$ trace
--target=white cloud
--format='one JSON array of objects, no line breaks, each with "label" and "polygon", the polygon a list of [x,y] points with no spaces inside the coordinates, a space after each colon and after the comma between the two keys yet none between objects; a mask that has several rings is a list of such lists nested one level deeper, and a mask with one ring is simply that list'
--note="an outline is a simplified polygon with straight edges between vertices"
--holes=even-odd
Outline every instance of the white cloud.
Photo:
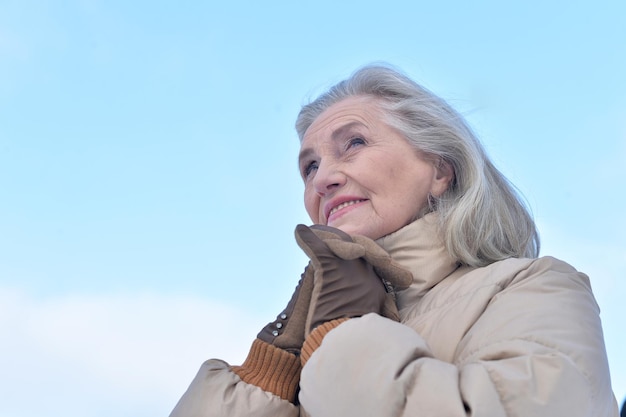
[{"label": "white cloud", "polygon": [[18,291],[0,289],[0,333],[4,336],[0,361],[3,377],[0,381],[0,390],[7,395],[0,405],[0,414],[16,417],[45,416],[79,417],[121,415],[145,416],[168,415],[204,360],[217,356],[234,364],[242,361],[259,327],[259,318],[252,318],[232,307],[195,297],[121,294],[110,296],[77,295],[38,299]]}]

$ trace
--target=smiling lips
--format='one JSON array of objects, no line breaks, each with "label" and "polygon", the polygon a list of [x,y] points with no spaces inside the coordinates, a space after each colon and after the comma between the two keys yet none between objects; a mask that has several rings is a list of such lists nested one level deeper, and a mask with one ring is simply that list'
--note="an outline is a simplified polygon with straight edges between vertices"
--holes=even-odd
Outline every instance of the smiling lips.
[{"label": "smiling lips", "polygon": [[359,199],[357,200],[352,200],[345,202],[342,203],[336,206],[331,209],[328,215],[328,217],[332,216],[333,214],[346,207],[362,202],[367,201],[363,199]]}]

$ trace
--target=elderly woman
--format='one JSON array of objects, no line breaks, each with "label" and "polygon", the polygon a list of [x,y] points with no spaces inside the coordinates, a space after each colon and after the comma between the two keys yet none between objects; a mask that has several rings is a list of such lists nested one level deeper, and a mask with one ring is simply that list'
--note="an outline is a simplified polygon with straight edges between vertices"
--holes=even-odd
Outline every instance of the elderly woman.
[{"label": "elderly woman", "polygon": [[301,142],[299,165],[304,184],[305,207],[315,225],[296,227],[296,241],[311,260],[285,310],[260,332],[242,366],[231,366],[220,360],[206,361],[171,416],[446,416],[618,416],[618,406],[612,392],[599,312],[587,276],[562,261],[549,257],[537,258],[539,244],[536,226],[519,196],[490,160],[463,118],[448,104],[398,72],[387,67],[373,66],[361,69],[300,110],[296,125]]}]

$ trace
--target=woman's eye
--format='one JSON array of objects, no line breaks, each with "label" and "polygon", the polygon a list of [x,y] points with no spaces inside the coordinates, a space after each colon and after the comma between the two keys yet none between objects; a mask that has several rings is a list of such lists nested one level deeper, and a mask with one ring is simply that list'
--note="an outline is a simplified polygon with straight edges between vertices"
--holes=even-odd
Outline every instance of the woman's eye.
[{"label": "woman's eye", "polygon": [[365,145],[365,140],[359,137],[355,137],[355,138],[350,139],[347,144],[347,148],[351,148],[356,146]]},{"label": "woman's eye", "polygon": [[317,162],[313,161],[306,165],[303,171],[303,176],[305,179],[309,177],[311,175],[313,171],[317,169],[318,165]]}]

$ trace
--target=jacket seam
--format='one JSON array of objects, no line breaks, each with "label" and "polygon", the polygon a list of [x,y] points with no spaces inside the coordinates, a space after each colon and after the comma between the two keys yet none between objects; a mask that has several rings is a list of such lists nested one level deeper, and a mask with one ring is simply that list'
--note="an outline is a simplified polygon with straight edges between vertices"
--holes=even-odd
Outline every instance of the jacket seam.
[{"label": "jacket seam", "polygon": [[[494,282],[475,287],[470,291],[455,295],[455,296],[445,299],[442,303],[435,305],[423,310],[419,310],[419,314],[425,314],[444,308],[449,305],[454,303],[461,299],[472,296],[477,292],[485,288],[494,287],[499,287],[500,291],[504,288],[500,283]],[[416,304],[419,308],[420,303]]]}]

